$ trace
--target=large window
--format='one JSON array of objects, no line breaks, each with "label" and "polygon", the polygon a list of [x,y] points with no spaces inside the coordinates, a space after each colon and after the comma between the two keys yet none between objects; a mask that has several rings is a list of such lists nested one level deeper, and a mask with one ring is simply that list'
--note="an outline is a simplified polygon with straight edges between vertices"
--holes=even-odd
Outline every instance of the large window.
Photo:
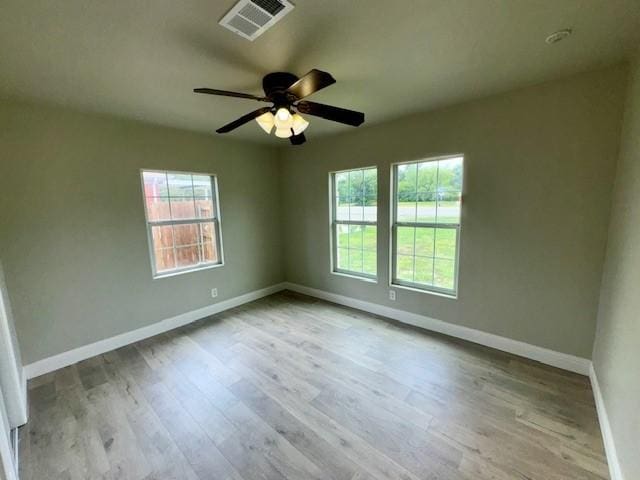
[{"label": "large window", "polygon": [[332,258],[333,272],[353,275],[369,279],[377,278],[377,168],[368,168],[330,173],[331,185],[332,241]]},{"label": "large window", "polygon": [[154,277],[195,270],[223,264],[216,177],[205,174],[144,170],[141,172],[148,233]]},{"label": "large window", "polygon": [[452,295],[457,295],[458,258],[460,231],[461,198],[463,175],[463,156],[453,156],[393,165],[392,284]]}]

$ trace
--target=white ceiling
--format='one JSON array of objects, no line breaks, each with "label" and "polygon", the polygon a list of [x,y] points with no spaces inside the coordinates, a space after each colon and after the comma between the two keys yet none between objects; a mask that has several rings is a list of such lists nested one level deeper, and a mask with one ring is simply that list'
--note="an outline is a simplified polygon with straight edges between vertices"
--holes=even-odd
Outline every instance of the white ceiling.
[{"label": "white ceiling", "polygon": [[[301,75],[313,67],[331,72],[338,83],[312,96],[312,100],[363,111],[369,124],[614,63],[626,58],[640,43],[640,0],[297,0],[294,11],[252,43],[216,24],[236,0],[3,0],[0,18],[0,96],[61,104],[72,108],[112,114],[175,127],[208,132],[260,106],[253,101],[192,94],[193,87],[207,87],[261,94],[261,77],[270,71],[285,70]],[[266,135],[253,122],[227,135],[252,140],[282,142]],[[312,118],[307,137],[351,128]],[[575,31],[569,39],[552,46],[543,41],[548,34],[567,26]]]}]

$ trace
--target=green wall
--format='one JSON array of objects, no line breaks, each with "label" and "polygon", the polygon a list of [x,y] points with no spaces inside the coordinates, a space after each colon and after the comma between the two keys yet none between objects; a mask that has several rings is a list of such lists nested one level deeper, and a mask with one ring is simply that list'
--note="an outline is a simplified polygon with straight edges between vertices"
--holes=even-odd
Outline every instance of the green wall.
[{"label": "green wall", "polygon": [[[269,148],[106,117],[5,102],[0,107],[0,256],[3,262],[25,364],[211,304],[210,289],[217,286],[220,301],[284,281],[281,255],[277,152]],[[156,280],[152,279],[139,174],[139,168],[168,169],[218,174],[225,262],[223,267]]]},{"label": "green wall", "polygon": [[[590,359],[592,348],[613,181],[619,142],[627,70],[624,65],[581,75],[379,125],[362,128],[338,136],[313,139],[311,124],[305,148],[284,150],[282,172],[286,276],[288,281],[420,314]],[[453,153],[465,154],[465,169],[458,300],[396,288],[397,301],[389,301],[389,188],[391,163]],[[378,284],[374,284],[330,274],[328,174],[332,170],[377,165],[379,172]]]},{"label": "green wall", "polygon": [[640,53],[632,67],[625,113],[620,156],[615,184],[605,266],[604,271],[593,363],[608,416],[622,472],[627,480],[640,478],[640,458],[638,454],[640,443],[640,223]]}]

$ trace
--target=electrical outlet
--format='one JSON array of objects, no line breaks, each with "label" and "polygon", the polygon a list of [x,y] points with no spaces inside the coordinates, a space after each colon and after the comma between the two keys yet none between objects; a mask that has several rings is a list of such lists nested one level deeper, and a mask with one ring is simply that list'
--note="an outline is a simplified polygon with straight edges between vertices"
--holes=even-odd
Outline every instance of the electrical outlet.
[{"label": "electrical outlet", "polygon": [[389,293],[389,299],[393,301],[397,300],[396,299],[396,292],[394,290],[390,290]]},{"label": "electrical outlet", "polygon": [[211,296],[212,298],[216,298],[218,296],[218,292],[217,288],[213,288],[212,290],[211,288]]}]

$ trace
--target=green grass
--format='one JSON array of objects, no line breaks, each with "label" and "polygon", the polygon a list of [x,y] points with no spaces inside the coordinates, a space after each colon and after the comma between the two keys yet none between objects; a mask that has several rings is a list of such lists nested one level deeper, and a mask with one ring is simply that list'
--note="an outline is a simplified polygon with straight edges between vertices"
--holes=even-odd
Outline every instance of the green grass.
[{"label": "green grass", "polygon": [[[397,278],[408,282],[425,284],[453,290],[455,274],[456,238],[456,229],[444,229],[405,227],[398,227],[397,250],[398,254],[397,265]],[[377,258],[376,254],[377,238],[377,226],[353,226],[340,225],[338,232],[338,269],[373,275],[377,273]]]},{"label": "green grass", "polygon": [[339,227],[338,236],[338,268],[346,270],[374,275],[377,274],[377,226],[348,226],[344,225]]}]

